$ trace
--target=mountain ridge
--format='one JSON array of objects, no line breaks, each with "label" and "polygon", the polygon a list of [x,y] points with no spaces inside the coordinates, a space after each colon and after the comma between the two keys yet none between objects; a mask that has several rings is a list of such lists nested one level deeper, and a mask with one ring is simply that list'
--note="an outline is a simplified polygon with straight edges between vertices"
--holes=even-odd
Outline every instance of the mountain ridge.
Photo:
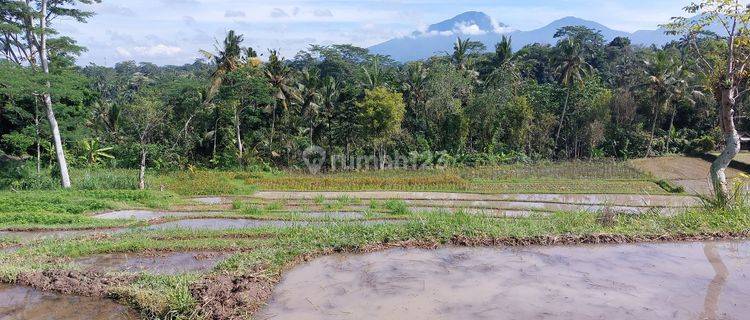
[{"label": "mountain ridge", "polygon": [[423,31],[416,31],[408,36],[392,39],[370,47],[370,51],[374,53],[391,56],[394,60],[403,62],[408,61],[425,59],[436,54],[450,52],[457,37],[467,38],[484,43],[488,50],[491,50],[504,34],[512,37],[513,50],[516,51],[527,45],[536,43],[547,44],[555,44],[554,35],[558,29],[567,26],[583,26],[600,31],[607,42],[617,37],[629,37],[633,44],[646,46],[655,45],[662,45],[678,38],[664,34],[664,29],[646,30],[639,30],[632,33],[613,29],[595,21],[587,20],[572,16],[565,17],[555,20],[540,28],[526,31],[512,30],[505,24],[498,22],[488,15],[479,11],[467,11],[452,18],[431,25]]}]

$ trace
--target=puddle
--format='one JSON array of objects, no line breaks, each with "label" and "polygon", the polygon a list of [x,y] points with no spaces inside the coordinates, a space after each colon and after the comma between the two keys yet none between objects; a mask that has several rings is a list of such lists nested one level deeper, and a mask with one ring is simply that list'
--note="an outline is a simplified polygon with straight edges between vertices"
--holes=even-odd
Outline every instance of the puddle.
[{"label": "puddle", "polygon": [[267,306],[256,318],[263,319],[659,319],[743,319],[750,311],[747,299],[750,295],[750,242],[736,243],[705,243],[628,245],[610,246],[497,248],[447,248],[438,250],[398,249],[364,255],[334,256],[317,259],[286,274]]},{"label": "puddle", "polygon": [[102,320],[134,320],[140,318],[133,310],[109,300],[103,299],[70,296],[44,292],[28,288],[0,284],[0,319],[32,319],[36,320],[59,319]]},{"label": "puddle", "polygon": [[75,263],[79,265],[85,269],[104,272],[145,272],[160,275],[172,275],[209,270],[213,268],[220,262],[231,254],[216,252],[179,252],[177,253],[158,253],[154,255],[146,256],[134,254],[108,254],[92,256],[76,260]]},{"label": "puddle", "polygon": [[224,203],[224,199],[220,197],[201,197],[199,198],[193,198],[192,200],[201,204],[212,205],[216,205]]},{"label": "puddle", "polygon": [[187,220],[183,220],[167,222],[146,227],[147,230],[180,229],[220,230],[240,229],[245,228],[277,227],[305,226],[310,224],[309,222],[299,221],[260,220],[242,219],[191,219]]},{"label": "puddle", "polygon": [[263,191],[254,193],[255,197],[268,200],[298,199],[311,200],[321,196],[328,199],[346,197],[365,199],[386,200],[390,199],[413,200],[454,201],[502,201],[547,202],[582,205],[607,205],[631,207],[638,206],[680,207],[701,205],[700,199],[690,196],[668,195],[629,195],[607,194],[592,195],[578,194],[484,194],[462,193],[428,192],[408,192],[388,191],[366,192],[295,192]]},{"label": "puddle", "polygon": [[100,214],[93,217],[100,219],[133,219],[143,221],[172,217],[185,217],[209,214],[217,214],[221,212],[156,212],[152,211],[130,210],[126,210],[122,211],[116,211]]},{"label": "puddle", "polygon": [[47,231],[0,231],[0,236],[19,239],[23,242],[53,238],[73,238],[71,237],[99,234],[115,233],[118,229],[105,229],[103,230],[69,230]]},{"label": "puddle", "polygon": [[300,216],[310,218],[333,219],[360,219],[364,218],[364,214],[361,212],[336,212],[314,211],[300,211],[302,212],[297,212]]}]

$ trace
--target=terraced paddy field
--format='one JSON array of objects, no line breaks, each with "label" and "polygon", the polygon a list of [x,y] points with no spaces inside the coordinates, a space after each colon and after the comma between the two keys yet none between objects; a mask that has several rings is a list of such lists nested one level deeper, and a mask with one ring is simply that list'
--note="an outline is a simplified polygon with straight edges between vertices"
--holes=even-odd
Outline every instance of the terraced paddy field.
[{"label": "terraced paddy field", "polygon": [[[7,284],[0,288],[0,302],[0,318],[43,317],[74,303],[83,303],[82,318],[97,319],[163,318],[174,319],[202,319],[337,318],[344,319],[421,318],[495,318],[498,313],[528,317],[548,314],[562,303],[584,304],[580,300],[569,301],[562,282],[559,290],[545,296],[530,281],[525,301],[541,301],[532,309],[518,309],[520,303],[501,303],[488,310],[487,305],[457,302],[445,310],[444,292],[459,292],[481,281],[504,292],[513,288],[501,277],[484,277],[497,271],[510,276],[513,272],[545,274],[567,273],[582,297],[593,297],[587,307],[565,313],[578,319],[582,311],[605,315],[614,307],[594,298],[605,294],[630,295],[636,290],[613,276],[626,271],[608,270],[595,282],[607,286],[591,285],[578,269],[568,267],[572,260],[590,273],[603,268],[597,257],[616,260],[620,252],[630,252],[639,265],[662,265],[665,259],[678,265],[684,250],[691,260],[700,261],[700,244],[662,245],[666,242],[725,240],[705,255],[724,257],[725,261],[743,261],[742,249],[736,258],[729,239],[743,248],[750,229],[750,210],[744,207],[718,210],[705,207],[700,199],[687,193],[672,194],[661,188],[654,177],[626,163],[581,163],[418,171],[353,172],[318,175],[282,173],[200,172],[157,177],[150,183],[152,191],[99,190],[0,192],[0,280]],[[743,295],[741,278],[723,286],[713,285],[726,299],[709,305],[707,311],[731,316],[745,312],[734,300]],[[697,274],[671,267],[654,271],[653,277],[689,279],[691,289],[713,284],[709,267]],[[360,294],[328,292],[309,284],[362,280]],[[669,311],[695,305],[695,300],[674,300],[664,310],[632,309],[642,318],[657,318]],[[400,298],[399,294],[422,297],[405,309],[367,309]],[[402,270],[387,265],[400,255],[415,263]],[[378,266],[371,273],[355,274],[362,263]],[[437,270],[448,272],[445,276],[421,279],[417,276]],[[659,295],[644,277],[637,288]],[[318,273],[332,268],[341,271],[339,280]],[[339,295],[353,310],[331,302]],[[454,288],[444,287],[453,279],[465,279]],[[747,271],[740,268],[732,271],[730,279]],[[568,248],[580,244],[600,244],[595,247]],[[290,295],[289,285],[301,289]],[[322,292],[313,300],[308,292]],[[484,298],[497,295],[489,290]]]}]

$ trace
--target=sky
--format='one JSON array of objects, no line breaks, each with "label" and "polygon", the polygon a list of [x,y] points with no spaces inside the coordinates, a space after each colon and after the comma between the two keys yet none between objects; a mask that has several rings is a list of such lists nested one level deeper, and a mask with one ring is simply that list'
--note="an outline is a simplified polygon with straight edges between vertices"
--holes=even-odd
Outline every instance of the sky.
[{"label": "sky", "polygon": [[287,58],[312,44],[351,44],[363,47],[371,46],[393,38],[406,36],[429,25],[452,17],[466,11],[482,11],[514,29],[529,30],[541,27],[559,18],[573,16],[602,23],[610,28],[630,32],[643,29],[654,29],[674,16],[682,14],[682,7],[688,4],[689,0],[410,0],[276,0],[270,1],[248,0],[103,0],[101,4],[82,5],[86,9],[97,13],[86,25],[68,20],[56,21],[55,27],[64,35],[71,36],[89,49],[79,59],[80,64],[93,63],[110,66],[120,61],[131,60],[155,63],[161,65],[191,63],[200,56],[199,49],[213,51],[217,41],[222,39],[229,29],[245,35],[245,45],[264,53],[270,48],[279,50]]}]

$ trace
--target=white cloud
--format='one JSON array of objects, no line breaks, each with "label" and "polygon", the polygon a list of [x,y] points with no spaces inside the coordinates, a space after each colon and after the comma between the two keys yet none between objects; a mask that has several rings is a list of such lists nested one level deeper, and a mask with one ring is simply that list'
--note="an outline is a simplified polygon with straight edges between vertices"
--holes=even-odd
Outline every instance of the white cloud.
[{"label": "white cloud", "polygon": [[184,50],[182,48],[173,46],[169,46],[164,44],[159,44],[152,46],[145,47],[147,46],[134,47],[133,50],[136,53],[140,55],[149,57],[162,56],[173,56],[179,54]]},{"label": "white cloud", "polygon": [[454,31],[457,33],[467,35],[481,35],[486,34],[486,31],[482,30],[477,24],[459,23],[457,23],[454,27]]},{"label": "white cloud", "polygon": [[120,47],[117,47],[116,50],[117,54],[123,57],[131,57],[132,55],[132,53],[128,50],[124,48]]}]

